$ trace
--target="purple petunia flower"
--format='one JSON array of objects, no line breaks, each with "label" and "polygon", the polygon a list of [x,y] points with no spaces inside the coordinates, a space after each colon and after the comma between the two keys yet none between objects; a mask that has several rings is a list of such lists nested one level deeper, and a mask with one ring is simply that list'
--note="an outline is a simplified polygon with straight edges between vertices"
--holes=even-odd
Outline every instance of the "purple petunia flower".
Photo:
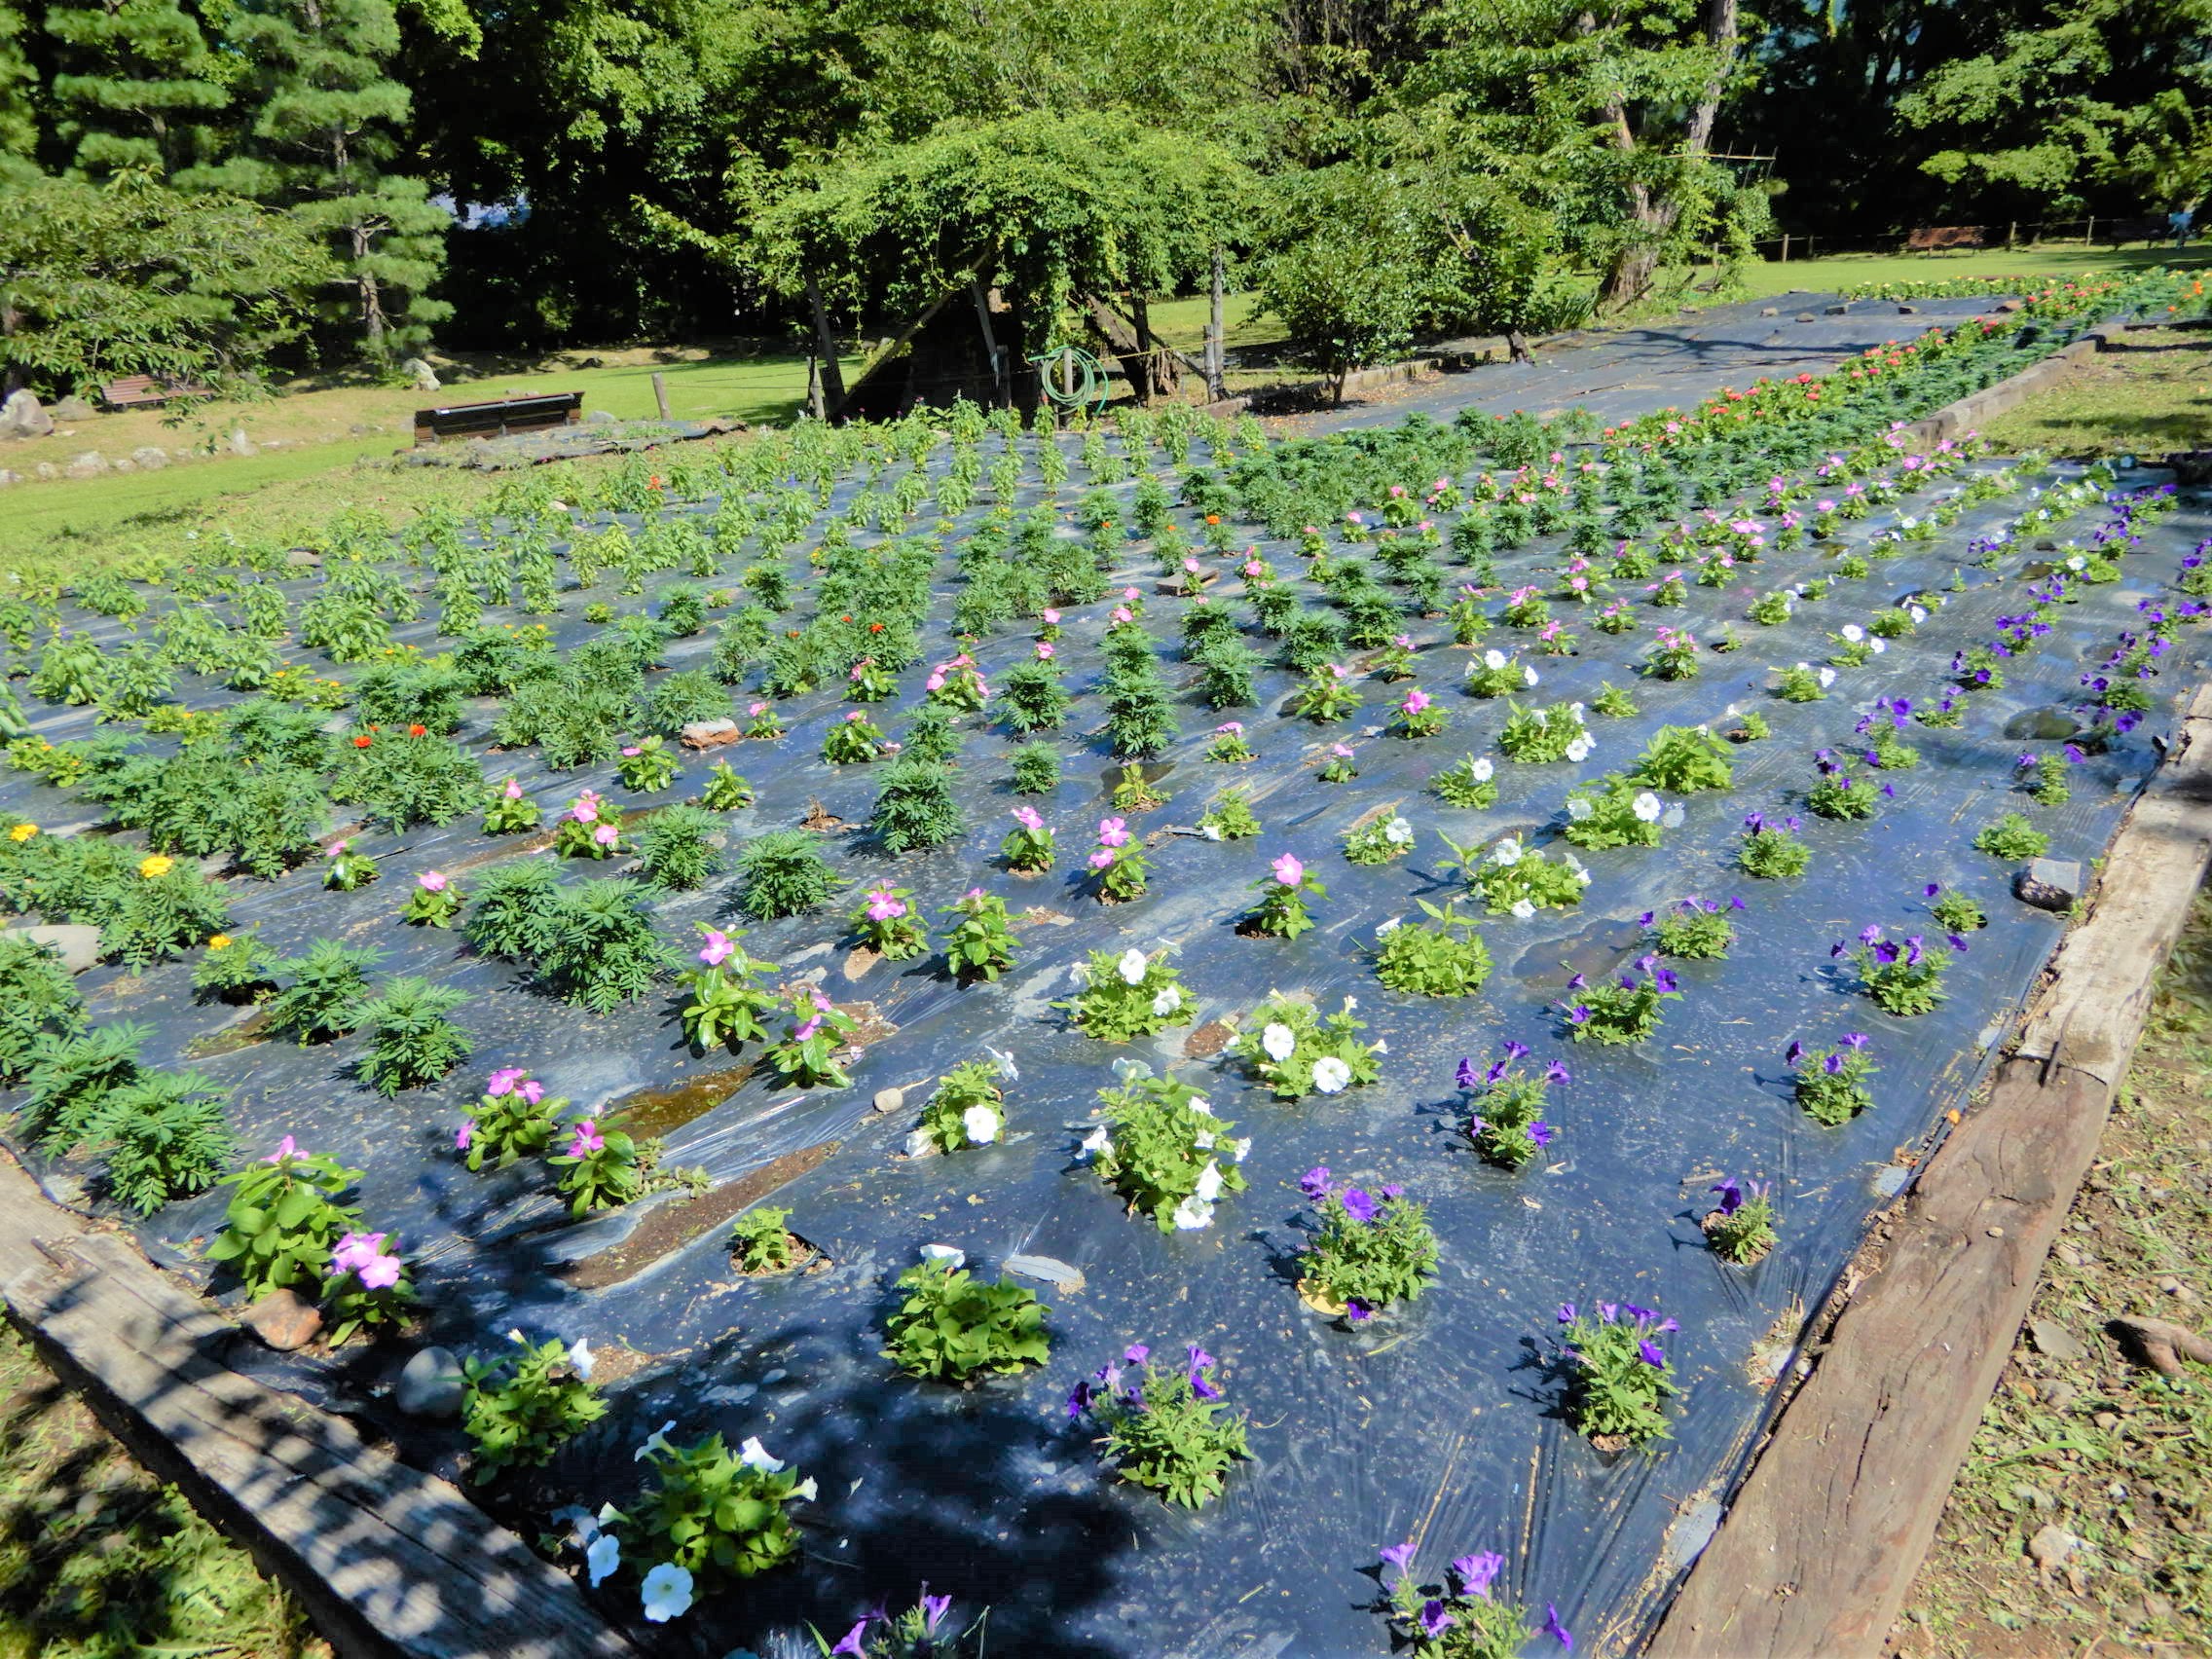
[{"label": "purple petunia flower", "polygon": [[1477,1079],[1471,1058],[1462,1056],[1458,1062],[1456,1074],[1456,1083],[1457,1088],[1464,1090],[1471,1090],[1477,1087]]},{"label": "purple petunia flower", "polygon": [[1843,1072],[1845,1063],[1840,1053],[1830,1052],[1823,1059],[1823,1071],[1829,1075],[1837,1075]]},{"label": "purple petunia flower", "polygon": [[1532,1143],[1539,1148],[1548,1146],[1556,1134],[1555,1129],[1544,1121],[1539,1118],[1530,1124],[1528,1132]]},{"label": "purple petunia flower", "polygon": [[1576,1306],[1571,1303],[1561,1304],[1557,1313],[1558,1322],[1562,1324],[1570,1324],[1576,1319],[1577,1315]]},{"label": "purple petunia flower", "polygon": [[1203,1374],[1204,1370],[1216,1363],[1214,1357],[1204,1351],[1198,1344],[1187,1345],[1188,1362],[1187,1379],[1195,1396],[1199,1400],[1218,1401],[1223,1397],[1222,1392]]},{"label": "purple petunia flower", "polygon": [[1517,1061],[1527,1056],[1530,1051],[1529,1047],[1514,1040],[1505,1040],[1501,1046],[1504,1051],[1510,1059]]},{"label": "purple petunia flower", "polygon": [[1640,1359],[1647,1365],[1655,1369],[1662,1369],[1667,1363],[1665,1354],[1658,1346],[1647,1339],[1643,1339],[1639,1341],[1638,1349]]},{"label": "purple petunia flower", "polygon": [[1555,1060],[1547,1066],[1543,1079],[1547,1085],[1563,1086],[1571,1083],[1571,1075],[1568,1069],[1563,1062]]},{"label": "purple petunia flower", "polygon": [[1148,1346],[1141,1344],[1132,1344],[1124,1351],[1124,1360],[1130,1365],[1141,1365],[1148,1360],[1150,1351]]},{"label": "purple petunia flower", "polygon": [[1437,1639],[1457,1622],[1447,1610],[1444,1603],[1437,1599],[1430,1599],[1424,1603],[1418,1615],[1418,1621],[1424,1635],[1431,1640]]},{"label": "purple petunia flower", "polygon": [[1462,1595],[1489,1600],[1492,1587],[1504,1565],[1504,1557],[1493,1552],[1481,1552],[1455,1559],[1449,1566]]},{"label": "purple petunia flower", "polygon": [[926,1631],[933,1634],[949,1609],[953,1599],[949,1596],[931,1596],[927,1594],[925,1585],[922,1600]]},{"label": "purple petunia flower", "polygon": [[1573,1644],[1573,1638],[1561,1620],[1555,1604],[1547,1602],[1546,1612],[1545,1633],[1552,1636],[1561,1643],[1563,1650],[1571,1651]]},{"label": "purple petunia flower", "polygon": [[1409,1564],[1416,1550],[1416,1546],[1412,1540],[1399,1544],[1379,1549],[1380,1559],[1384,1566],[1394,1567],[1401,1573],[1409,1571]]},{"label": "purple petunia flower", "polygon": [[1924,898],[1931,899],[1936,896],[1941,890],[1941,883],[1930,882],[1924,888]]},{"label": "purple petunia flower", "polygon": [[1709,1189],[1719,1198],[1718,1212],[1725,1216],[1732,1216],[1741,1208],[1744,1200],[1742,1186],[1732,1177],[1723,1177],[1722,1181]]},{"label": "purple petunia flower", "polygon": [[1804,1052],[1802,1042],[1794,1039],[1786,1051],[1786,1063],[1793,1067],[1798,1063]]},{"label": "purple petunia flower", "polygon": [[1384,1201],[1394,1201],[1403,1196],[1404,1190],[1402,1185],[1395,1183],[1390,1183],[1382,1186],[1381,1190],[1381,1196]]},{"label": "purple petunia flower", "polygon": [[1378,1207],[1374,1198],[1362,1189],[1354,1187],[1346,1189],[1341,1199],[1344,1209],[1353,1219],[1364,1224],[1372,1223],[1378,1211]]},{"label": "purple petunia flower", "polygon": [[[1318,1165],[1307,1172],[1300,1180],[1300,1188],[1308,1198],[1318,1202],[1327,1193],[1331,1182],[1330,1169],[1325,1165]],[[1461,1087],[1469,1087],[1463,1083]]]}]

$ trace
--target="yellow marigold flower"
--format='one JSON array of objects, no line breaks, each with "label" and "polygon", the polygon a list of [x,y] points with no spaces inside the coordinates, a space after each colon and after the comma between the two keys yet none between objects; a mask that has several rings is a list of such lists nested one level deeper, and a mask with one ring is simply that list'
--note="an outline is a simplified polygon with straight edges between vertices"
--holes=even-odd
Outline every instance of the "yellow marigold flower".
[{"label": "yellow marigold flower", "polygon": [[230,936],[223,934],[217,934],[210,937],[207,941],[207,948],[211,950],[220,950],[228,947],[232,941]]},{"label": "yellow marigold flower", "polygon": [[140,875],[149,879],[158,878],[166,874],[174,867],[175,862],[173,858],[158,854],[149,856],[140,862],[138,867]]},{"label": "yellow marigold flower", "polygon": [[10,838],[17,843],[23,843],[40,832],[36,824],[23,823],[16,826],[10,830]]}]

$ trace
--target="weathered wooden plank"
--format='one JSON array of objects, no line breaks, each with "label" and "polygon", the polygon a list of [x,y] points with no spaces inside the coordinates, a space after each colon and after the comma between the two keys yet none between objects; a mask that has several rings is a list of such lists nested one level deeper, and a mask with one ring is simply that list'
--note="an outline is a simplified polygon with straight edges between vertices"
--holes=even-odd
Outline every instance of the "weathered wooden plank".
[{"label": "weathered wooden plank", "polygon": [[2194,698],[2167,762],[2122,823],[2091,915],[2067,939],[2018,1051],[2002,1065],[1988,1099],[1942,1145],[1900,1206],[1886,1255],[1839,1317],[1820,1365],[1789,1406],[1647,1650],[1653,1659],[1814,1659],[1880,1655],[1931,1541],[1944,1503],[2034,1292],[2044,1259],[2095,1154],[2116,1087],[2139,1039],[2157,970],[2184,923],[2212,851],[2212,685]]},{"label": "weathered wooden plank", "polygon": [[228,1369],[223,1356],[240,1333],[153,1268],[123,1236],[88,1231],[81,1219],[49,1205],[19,1167],[0,1162],[0,1290],[53,1365],[157,1473],[178,1482],[299,1596],[340,1653],[427,1659],[564,1659],[630,1654],[632,1647],[585,1604],[574,1586],[444,1481],[421,1473],[366,1443],[351,1425]]}]

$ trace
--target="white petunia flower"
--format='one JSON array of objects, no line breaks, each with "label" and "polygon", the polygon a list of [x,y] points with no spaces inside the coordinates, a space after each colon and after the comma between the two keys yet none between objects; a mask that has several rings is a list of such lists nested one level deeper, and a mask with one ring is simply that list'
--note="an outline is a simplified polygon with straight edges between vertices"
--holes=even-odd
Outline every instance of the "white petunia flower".
[{"label": "white petunia flower", "polygon": [[1386,1055],[1388,1051],[1387,1040],[1380,1039],[1370,1046],[1370,1052],[1380,1055]]},{"label": "white petunia flower", "polygon": [[1193,1197],[1184,1198],[1173,1213],[1173,1224],[1177,1230],[1190,1231],[1200,1230],[1210,1225],[1213,1218],[1213,1206]]},{"label": "white petunia flower", "polygon": [[1833,668],[1825,666],[1818,671],[1818,678],[1821,685],[1825,688],[1832,684],[1836,677],[1836,672]]},{"label": "white petunia flower", "polygon": [[1002,1120],[998,1111],[988,1104],[978,1104],[966,1109],[962,1116],[964,1129],[971,1144],[979,1145],[988,1144],[996,1140],[1002,1126]]},{"label": "white petunia flower", "polygon": [[1216,1161],[1210,1159],[1198,1176],[1194,1195],[1200,1202],[1211,1204],[1219,1198],[1223,1185],[1223,1175]]},{"label": "white petunia flower", "polygon": [[1577,724],[1585,723],[1585,705],[1581,702],[1577,701],[1568,704],[1568,713]]},{"label": "white petunia flower", "polygon": [[1122,1055],[1114,1060],[1110,1068],[1119,1082],[1125,1086],[1153,1075],[1151,1067],[1145,1062]]},{"label": "white petunia flower", "polygon": [[1082,1156],[1088,1158],[1111,1152],[1113,1144],[1106,1128],[1102,1125],[1095,1128],[1080,1143],[1079,1152]]},{"label": "white petunia flower", "polygon": [[1204,838],[1216,842],[1222,841],[1223,837],[1219,828],[1212,825],[1201,826],[1201,832]]},{"label": "white petunia flower", "polygon": [[819,1490],[816,1478],[809,1475],[793,1489],[792,1496],[795,1499],[811,1502],[818,1500]]},{"label": "white petunia flower", "polygon": [[1411,842],[1414,832],[1409,821],[1401,816],[1392,818],[1384,827],[1383,834],[1386,841],[1394,845],[1403,845]]},{"label": "white petunia flower", "polygon": [[1270,1023],[1263,1031],[1261,1041],[1263,1050],[1273,1061],[1280,1062],[1289,1057],[1295,1047],[1295,1035],[1288,1027],[1280,1023]]},{"label": "white petunia flower", "polygon": [[1493,647],[1485,650],[1483,657],[1484,667],[1493,671],[1503,668],[1508,660],[1505,653]]},{"label": "white petunia flower", "polygon": [[766,1474],[778,1473],[787,1466],[785,1461],[769,1455],[757,1437],[748,1437],[741,1444],[739,1460],[742,1465]]},{"label": "white petunia flower", "polygon": [[1328,1055],[1315,1062],[1313,1070],[1313,1085],[1317,1091],[1326,1094],[1341,1092],[1350,1082],[1350,1068],[1341,1059],[1333,1055]]},{"label": "white petunia flower", "polygon": [[1586,797],[1575,795],[1567,798],[1567,809],[1569,819],[1575,822],[1581,822],[1590,818],[1595,809]]},{"label": "white petunia flower", "polygon": [[579,1338],[568,1349],[569,1364],[580,1380],[589,1381],[596,1359],[589,1349],[588,1340]]},{"label": "white petunia flower", "polygon": [[1524,665],[1523,672],[1523,678],[1525,685],[1533,686],[1539,682],[1539,676],[1536,670],[1531,665]]},{"label": "white petunia flower", "polygon": [[1140,983],[1145,977],[1148,965],[1144,952],[1131,947],[1124,953],[1117,965],[1118,974],[1124,982],[1132,986]]},{"label": "white petunia flower", "polygon": [[1492,861],[1502,866],[1510,866],[1519,863],[1523,855],[1522,845],[1516,837],[1507,837],[1496,844],[1492,851]]},{"label": "white petunia flower", "polygon": [[1216,1144],[1218,1136],[1216,1131],[1209,1129],[1199,1129],[1195,1132],[1193,1138],[1194,1146],[1199,1150],[1212,1150]]},{"label": "white petunia flower", "polygon": [[1214,1117],[1218,1116],[1205,1096],[1194,1096],[1188,1103],[1188,1109],[1202,1116]]},{"label": "white petunia flower", "polygon": [[1877,637],[1868,641],[1869,648],[1873,654],[1881,654],[1887,650],[1889,642]]},{"label": "white petunia flower", "polygon": [[1651,823],[1659,819],[1664,809],[1659,797],[1648,790],[1638,793],[1632,801],[1632,810],[1636,818],[1644,823]]},{"label": "white petunia flower", "polygon": [[1177,986],[1169,983],[1157,993],[1151,1004],[1151,1011],[1155,1016],[1169,1016],[1180,1009],[1183,999],[1182,990]]},{"label": "white petunia flower", "polygon": [[1567,746],[1566,756],[1569,761],[1578,763],[1587,757],[1594,747],[1592,739],[1587,735],[1579,735]]},{"label": "white petunia flower", "polygon": [[1386,938],[1400,929],[1404,924],[1403,915],[1390,917],[1377,926],[1376,935],[1378,939]]},{"label": "white petunia flower", "polygon": [[1535,913],[1535,907],[1530,900],[1524,898],[1515,901],[1510,907],[1510,913],[1517,919],[1526,920],[1531,918]]},{"label": "white petunia flower", "polygon": [[1907,608],[1907,615],[1916,627],[1927,619],[1929,612],[1922,607],[1918,605],[1912,605]]},{"label": "white petunia flower", "polygon": [[586,1563],[590,1587],[595,1589],[617,1568],[620,1563],[620,1542],[613,1533],[600,1532],[592,1541],[586,1551]]},{"label": "white petunia flower", "polygon": [[634,1454],[634,1460],[643,1460],[655,1452],[673,1452],[673,1448],[665,1437],[677,1427],[677,1420],[672,1419],[664,1422],[659,1429],[652,1432]]},{"label": "white petunia flower", "polygon": [[1233,1158],[1233,1161],[1239,1164],[1244,1161],[1253,1144],[1251,1137],[1241,1137],[1224,1143]]},{"label": "white petunia flower", "polygon": [[1355,1012],[1359,1005],[1356,996],[1346,995],[1342,1001],[1342,1010],[1346,1013]]},{"label": "white petunia flower", "polygon": [[1840,636],[1848,642],[1856,644],[1864,639],[1864,630],[1856,624],[1845,624],[1839,630]]},{"label": "white petunia flower", "polygon": [[984,1051],[993,1061],[1002,1075],[1010,1081],[1018,1081],[1019,1075],[1018,1069],[1011,1054],[984,1045]]},{"label": "white petunia flower", "polygon": [[664,1563],[653,1567],[645,1576],[641,1588],[644,1616],[650,1622],[663,1623],[682,1615],[691,1607],[693,1599],[693,1576],[688,1570],[673,1563]]},{"label": "white petunia flower", "polygon": [[1488,756],[1477,758],[1469,768],[1469,774],[1474,781],[1478,783],[1490,781],[1494,771],[1494,764]]},{"label": "white petunia flower", "polygon": [[943,1244],[931,1243],[921,1246],[919,1252],[925,1261],[956,1271],[964,1266],[966,1259],[964,1250]]}]

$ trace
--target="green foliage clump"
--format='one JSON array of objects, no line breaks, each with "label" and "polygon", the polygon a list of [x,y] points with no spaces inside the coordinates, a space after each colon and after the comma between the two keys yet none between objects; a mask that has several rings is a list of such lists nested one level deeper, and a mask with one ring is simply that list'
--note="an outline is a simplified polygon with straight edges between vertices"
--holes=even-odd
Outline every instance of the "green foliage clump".
[{"label": "green foliage clump", "polygon": [[303,1045],[334,1039],[358,1027],[357,1009],[368,993],[368,973],[381,963],[386,953],[377,947],[354,947],[333,939],[317,939],[300,957],[282,959],[278,969],[286,982],[269,1002],[266,1014],[269,1028],[276,1034],[292,1035]]},{"label": "green foliage clump", "polygon": [[816,837],[802,830],[771,831],[747,842],[736,859],[739,908],[754,920],[769,920],[801,913],[824,903],[836,887],[836,875],[822,854]]},{"label": "green foliage clump", "polygon": [[468,1056],[474,1047],[469,1037],[447,1016],[469,1000],[467,993],[449,987],[435,986],[421,977],[402,976],[387,981],[376,996],[361,999],[349,1015],[353,1025],[368,1034],[368,1049],[359,1062],[360,1078],[387,1099],[403,1089],[424,1087],[438,1080]]},{"label": "green foliage clump", "polygon": [[26,1090],[18,1121],[50,1156],[73,1150],[91,1134],[93,1122],[111,1094],[139,1079],[138,1051],[151,1035],[150,1029],[128,1020],[78,1031],[53,1030],[40,1033],[30,1044],[25,1068]]},{"label": "green foliage clump", "polygon": [[1060,782],[1060,756],[1049,744],[1037,742],[1024,745],[1014,751],[1012,756],[1012,786],[1016,793],[1035,794],[1051,793]]},{"label": "green foliage clump", "polygon": [[1567,1324],[1560,1337],[1568,1377],[1567,1403],[1569,1419],[1578,1431],[1594,1439],[1618,1439],[1637,1446],[1671,1434],[1661,1405],[1676,1391],[1674,1367],[1656,1342],[1661,1333],[1653,1318],[1624,1305],[1604,1304],[1597,1316],[1581,1315]]},{"label": "green foliage clump", "polygon": [[560,895],[560,874],[551,861],[538,858],[524,858],[492,865],[478,882],[463,931],[471,945],[483,954],[512,960],[528,960],[540,947],[544,929]]},{"label": "green foliage clump", "polygon": [[702,807],[681,804],[656,812],[637,838],[641,873],[657,888],[670,891],[688,891],[701,887],[719,866],[716,843],[721,827],[718,815]]},{"label": "green foliage clump", "polygon": [[1103,1122],[1081,1146],[1104,1179],[1127,1203],[1131,1213],[1149,1216],[1162,1234],[1201,1230],[1211,1224],[1221,1196],[1246,1189],[1240,1166],[1250,1150],[1250,1138],[1231,1139],[1234,1124],[1220,1119],[1198,1088],[1171,1076],[1156,1077],[1140,1065],[1124,1068],[1123,1086],[1099,1090]]},{"label": "green foliage clump", "polygon": [[332,799],[361,806],[374,818],[401,830],[419,824],[444,825],[480,808],[486,785],[477,758],[448,738],[433,734],[361,733],[340,746],[340,760],[331,778],[330,793]]},{"label": "green foliage clump", "polygon": [[797,1556],[800,1536],[785,1505],[813,1493],[813,1485],[789,1466],[765,1467],[762,1461],[731,1453],[719,1433],[683,1448],[657,1437],[646,1444],[653,1478],[634,1506],[634,1519],[650,1541],[648,1558],[677,1566],[709,1587],[754,1576]]},{"label": "green foliage clump", "polygon": [[361,1170],[345,1167],[328,1155],[301,1153],[286,1135],[271,1159],[252,1161],[215,1184],[232,1188],[222,1230],[207,1248],[206,1259],[235,1272],[252,1301],[296,1284],[320,1286],[339,1239],[361,1225],[359,1212],[335,1200],[361,1179]]},{"label": "green foliage clump", "polygon": [[55,949],[17,932],[0,932],[0,1083],[14,1084],[22,1078],[42,1037],[65,1038],[83,1031],[85,1022],[82,1000],[75,991],[73,979]]},{"label": "green foliage clump", "polygon": [[140,1074],[108,1092],[91,1121],[88,1137],[102,1148],[102,1179],[109,1196],[143,1216],[171,1201],[209,1190],[237,1150],[224,1114],[229,1092],[199,1073],[153,1072]]},{"label": "green foliage clump", "polygon": [[1188,1345],[1184,1362],[1164,1364],[1153,1360],[1145,1345],[1133,1345],[1124,1352],[1122,1364],[1105,1366],[1079,1386],[1068,1402],[1071,1415],[1088,1411],[1104,1431],[1102,1453],[1123,1481],[1159,1493],[1166,1500],[1196,1510],[1221,1495],[1233,1464],[1250,1456],[1247,1443],[1248,1416],[1225,1403],[1218,1378],[1208,1375],[1218,1362],[1196,1345]]},{"label": "green foliage clump", "polygon": [[737,1219],[730,1238],[732,1254],[740,1271],[750,1274],[773,1273],[787,1271],[797,1264],[799,1243],[786,1227],[792,1211],[786,1207],[760,1205],[748,1210]]},{"label": "green foliage clump", "polygon": [[1042,1323],[1048,1309],[1030,1290],[1004,1278],[987,1285],[965,1271],[961,1252],[954,1251],[925,1260],[903,1273],[895,1283],[905,1298],[885,1323],[889,1345],[882,1353],[907,1376],[966,1385],[992,1374],[1013,1373],[1047,1361],[1050,1343]]},{"label": "green foliage clump", "polygon": [[1376,1196],[1354,1186],[1333,1187],[1324,1166],[1307,1176],[1309,1190],[1317,1189],[1321,1219],[1316,1235],[1301,1261],[1303,1289],[1323,1308],[1340,1308],[1356,1323],[1401,1301],[1416,1300],[1435,1273],[1440,1250],[1423,1206],[1390,1188]]},{"label": "green foliage clump", "polygon": [[964,816],[952,791],[952,773],[946,765],[924,759],[900,760],[886,771],[869,822],[871,831],[885,851],[895,854],[912,849],[940,846],[956,836],[964,826]]},{"label": "green foliage clump", "polygon": [[475,1449],[469,1479],[475,1484],[487,1483],[508,1467],[542,1467],[560,1448],[605,1416],[608,1406],[572,1347],[551,1338],[488,1363],[471,1356],[462,1360],[465,1384],[461,1424]]},{"label": "green foliage clump", "polygon": [[625,1003],[643,1001],[669,967],[669,951],[654,930],[649,906],[640,889],[621,877],[585,880],[561,890],[547,908],[534,942],[535,967],[539,980],[554,993],[596,1014],[606,1014]]},{"label": "green foliage clump", "polygon": [[1982,828],[1974,837],[1972,844],[1975,849],[2014,862],[2041,857],[2048,850],[2048,836],[2034,827],[2025,815],[2016,812],[2007,814]]}]

